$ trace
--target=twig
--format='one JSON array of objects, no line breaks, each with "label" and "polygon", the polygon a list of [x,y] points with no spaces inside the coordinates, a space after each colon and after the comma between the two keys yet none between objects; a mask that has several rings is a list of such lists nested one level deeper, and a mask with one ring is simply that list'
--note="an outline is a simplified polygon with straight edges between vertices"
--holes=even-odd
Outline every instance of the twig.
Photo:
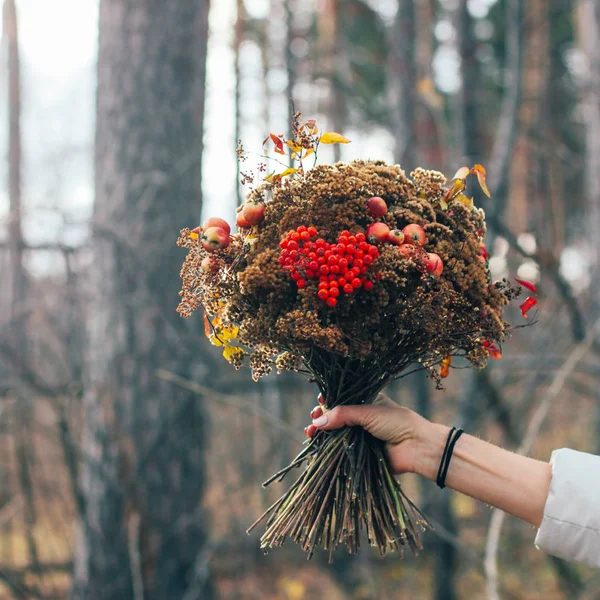
[{"label": "twig", "polygon": [[157,376],[163,379],[197,394],[209,396],[213,401],[233,407],[252,415],[258,417],[281,431],[291,436],[296,440],[300,442],[304,442],[304,437],[300,436],[296,428],[278,418],[266,410],[259,407],[239,396],[220,393],[219,391],[212,389],[180,376],[166,369],[161,368],[156,371]]},{"label": "twig", "polygon": [[206,593],[206,589],[210,584],[210,579],[209,564],[215,551],[214,544],[210,544],[203,548],[197,555],[194,563],[192,579],[181,600],[195,600],[203,597]]},{"label": "twig", "polygon": [[138,513],[134,512],[129,519],[127,526],[128,528],[128,545],[129,559],[132,578],[134,600],[144,600],[144,585],[142,571],[142,559],[140,551],[140,524],[141,520]]},{"label": "twig", "polygon": [[580,342],[585,338],[585,320],[570,285],[560,273],[558,264],[555,258],[547,255],[542,256],[538,253],[530,253],[521,245],[512,231],[502,222],[492,216],[488,216],[488,220],[493,226],[499,235],[505,238],[511,247],[524,257],[534,261],[539,265],[541,269],[553,282],[557,288],[570,314],[572,329],[572,334],[575,341]]},{"label": "twig", "polygon": [[[600,317],[584,340],[573,347],[566,360],[557,373],[545,396],[536,409],[528,426],[522,442],[517,452],[519,454],[528,455],[553,404],[564,386],[567,379],[577,365],[585,356],[600,333]],[[492,600],[499,600],[498,587],[498,573],[497,556],[501,531],[506,514],[498,509],[494,509],[489,528],[484,562],[487,581],[486,586],[488,598]]]}]

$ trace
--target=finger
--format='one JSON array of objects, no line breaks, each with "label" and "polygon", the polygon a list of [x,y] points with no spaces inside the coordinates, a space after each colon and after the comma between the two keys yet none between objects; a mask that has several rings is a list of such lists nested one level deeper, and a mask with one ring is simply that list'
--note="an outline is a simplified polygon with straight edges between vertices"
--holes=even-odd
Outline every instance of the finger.
[{"label": "finger", "polygon": [[325,400],[322,394],[320,392],[317,399],[319,404],[323,406],[325,405]]},{"label": "finger", "polygon": [[321,406],[317,406],[313,408],[310,414],[310,415],[313,420],[319,417],[323,414],[323,410],[322,410]]},{"label": "finger", "polygon": [[313,420],[313,424],[317,429],[326,430],[337,429],[346,426],[361,426],[365,428],[370,424],[377,415],[379,411],[388,409],[386,407],[368,406],[357,406],[351,405],[349,406],[339,406]]},{"label": "finger", "polygon": [[306,427],[304,431],[306,436],[309,438],[312,438],[317,430],[317,428],[313,425],[312,424],[307,427]]}]

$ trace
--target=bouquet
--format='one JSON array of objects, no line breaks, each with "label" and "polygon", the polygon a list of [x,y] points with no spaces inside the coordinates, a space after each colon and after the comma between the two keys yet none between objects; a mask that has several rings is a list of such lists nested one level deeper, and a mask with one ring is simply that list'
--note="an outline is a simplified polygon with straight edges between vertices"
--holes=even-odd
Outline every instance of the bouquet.
[{"label": "bouquet", "polygon": [[[484,367],[489,357],[501,358],[501,344],[511,328],[503,318],[504,307],[521,291],[505,280],[492,283],[487,263],[485,214],[464,194],[466,177],[474,174],[487,195],[484,167],[461,168],[446,187],[446,178],[439,172],[418,168],[407,176],[399,166],[371,160],[316,166],[317,153],[322,144],[349,142],[340,133],[321,133],[313,120],[302,123],[299,112],[294,116],[292,139],[271,134],[264,144],[273,143],[276,154],[288,155],[294,166],[269,175],[265,163],[259,165],[260,183],[254,175],[242,173],[244,181],[254,186],[237,215],[237,233],[221,218],[208,219],[200,228],[182,230],[177,243],[188,250],[181,272],[182,287],[179,313],[184,317],[203,307],[207,335],[234,367],[250,366],[254,381],[274,370],[291,370],[311,378],[322,395],[324,412],[342,404],[370,404],[390,381],[422,368],[439,387],[458,354],[476,368]],[[290,537],[310,555],[319,547],[330,550],[330,558],[341,543],[353,554],[359,549],[361,534],[382,553],[408,546],[416,553],[421,546],[420,533],[429,523],[409,499],[391,473],[383,443],[358,427],[327,432],[317,431],[293,462],[266,482],[280,480],[295,467],[305,467],[295,482],[252,526],[267,521],[260,545],[265,549],[281,545]],[[537,302],[532,296],[521,306],[524,316]],[[237,153],[243,161],[246,153],[240,146]],[[535,292],[532,284],[521,282]]]}]

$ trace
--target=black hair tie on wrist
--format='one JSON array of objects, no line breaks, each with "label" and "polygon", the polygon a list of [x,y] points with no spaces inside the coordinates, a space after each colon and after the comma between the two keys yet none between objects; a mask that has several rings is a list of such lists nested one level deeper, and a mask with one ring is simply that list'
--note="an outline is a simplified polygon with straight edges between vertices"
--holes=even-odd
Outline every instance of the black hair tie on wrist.
[{"label": "black hair tie on wrist", "polygon": [[445,486],[445,482],[455,444],[463,433],[463,429],[452,427],[447,439],[444,451],[441,460],[436,480],[436,483],[442,490]]}]

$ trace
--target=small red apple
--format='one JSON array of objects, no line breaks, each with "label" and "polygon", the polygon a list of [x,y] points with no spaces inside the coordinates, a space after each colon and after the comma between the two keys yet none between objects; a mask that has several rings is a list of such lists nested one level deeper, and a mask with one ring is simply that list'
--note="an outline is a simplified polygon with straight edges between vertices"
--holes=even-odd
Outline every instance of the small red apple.
[{"label": "small red apple", "polygon": [[383,242],[386,241],[389,235],[390,231],[389,227],[386,224],[379,222],[370,225],[367,230],[367,238],[371,241]]},{"label": "small red apple", "polygon": [[399,229],[391,230],[388,236],[387,241],[391,243],[399,246],[403,244],[405,240],[404,234]]},{"label": "small red apple", "polygon": [[434,253],[427,253],[424,258],[424,264],[428,272],[430,272],[433,276],[437,278],[442,273],[443,269],[443,262],[439,255]]},{"label": "small red apple", "polygon": [[434,253],[425,253],[423,259],[423,263],[426,269],[434,278],[438,278],[442,274],[443,270],[443,262],[440,256]]},{"label": "small red apple", "polygon": [[208,219],[204,222],[202,226],[202,230],[210,229],[208,228],[213,227],[219,227],[226,231],[229,234],[231,231],[230,225],[224,220],[217,217],[213,217]]},{"label": "small red apple", "polygon": [[371,216],[377,218],[382,216],[387,213],[387,205],[385,201],[380,197],[376,196],[370,198],[367,202],[367,207],[369,212]]},{"label": "small red apple", "polygon": [[220,249],[227,247],[229,243],[229,234],[223,229],[219,227],[210,227],[204,231],[201,240],[203,248],[208,252],[214,252]]},{"label": "small red apple", "polygon": [[441,259],[440,259],[435,269],[431,274],[434,278],[436,278],[440,277],[443,271],[443,263]]},{"label": "small red apple", "polygon": [[418,247],[408,243],[404,243],[399,246],[399,250],[402,256],[406,258],[413,257],[417,255],[421,249]]},{"label": "small red apple", "polygon": [[236,219],[236,225],[240,228],[247,228],[251,227],[250,223],[247,221],[242,212],[238,212]]},{"label": "small red apple", "polygon": [[213,257],[209,256],[204,258],[201,262],[201,267],[203,271],[208,272],[218,272],[219,268],[217,261]]},{"label": "small red apple", "polygon": [[405,236],[405,243],[421,246],[425,245],[426,239],[426,235],[424,229],[420,225],[414,224],[410,224],[405,227],[402,231]]},{"label": "small red apple", "polygon": [[263,221],[264,217],[265,209],[265,204],[262,202],[247,202],[244,206],[241,214],[244,215],[243,216],[250,225],[255,225]]}]

